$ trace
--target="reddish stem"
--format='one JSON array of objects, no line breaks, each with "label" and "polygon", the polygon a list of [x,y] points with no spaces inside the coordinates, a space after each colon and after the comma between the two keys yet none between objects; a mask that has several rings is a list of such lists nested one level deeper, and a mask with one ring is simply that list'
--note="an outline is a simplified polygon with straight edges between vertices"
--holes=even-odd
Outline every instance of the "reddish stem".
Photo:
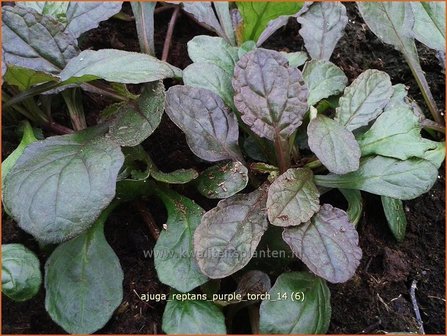
[{"label": "reddish stem", "polygon": [[166,35],[166,37],[164,43],[162,55],[162,61],[167,61],[173,33],[175,25],[180,9],[180,7],[176,7],[171,17]]}]

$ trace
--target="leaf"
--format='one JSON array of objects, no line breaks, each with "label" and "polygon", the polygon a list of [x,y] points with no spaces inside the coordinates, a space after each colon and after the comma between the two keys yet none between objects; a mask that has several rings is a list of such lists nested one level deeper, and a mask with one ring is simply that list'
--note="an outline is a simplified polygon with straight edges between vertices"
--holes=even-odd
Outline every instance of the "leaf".
[{"label": "leaf", "polygon": [[403,161],[391,158],[377,156],[375,157],[369,157],[361,161],[359,169],[357,171],[344,175],[316,175],[315,178],[316,185],[333,188],[357,189],[375,194],[405,200],[413,199],[430,190],[437,178],[437,168],[430,162],[426,160],[417,158],[413,158]]},{"label": "leaf", "polygon": [[[331,315],[330,292],[324,280],[308,273],[302,272],[294,272],[292,273],[284,273],[279,276],[276,281],[270,292],[272,299],[263,301],[260,307],[260,332],[264,334],[324,334],[328,331]],[[287,292],[287,299],[278,300],[278,292],[280,296]],[[298,292],[297,299],[303,296],[304,300],[291,300]]]},{"label": "leaf", "polygon": [[435,142],[435,148],[432,149],[425,152],[422,158],[429,161],[439,169],[442,164],[443,163],[445,158],[446,150],[445,142]]},{"label": "leaf", "polygon": [[103,210],[111,201],[115,194],[115,186],[118,173],[124,159],[119,146],[99,134],[97,129],[92,129],[69,135],[50,137],[43,141],[38,141],[29,145],[6,177],[4,188],[4,204],[20,227],[43,243],[56,243],[75,237],[90,227]]},{"label": "leaf", "polygon": [[208,168],[202,172],[196,182],[198,191],[205,197],[213,199],[218,199],[227,198],[234,195],[242,190],[247,186],[249,178],[248,175],[248,170],[240,161],[233,161],[231,162],[221,163]]},{"label": "leaf", "polygon": [[139,144],[149,137],[153,133],[160,123],[165,106],[165,89],[162,81],[147,83],[139,98],[135,101],[122,105],[115,114],[110,126],[109,131],[110,138],[121,146],[135,146]]},{"label": "leaf", "polygon": [[123,273],[117,256],[107,242],[104,235],[104,224],[110,211],[106,210],[91,228],[78,237],[62,244],[57,247],[46,262],[45,269],[45,286],[46,292],[45,307],[52,319],[69,333],[76,334],[87,334],[92,333],[103,327],[111,317],[114,311],[120,304],[123,298]]},{"label": "leaf", "polygon": [[217,306],[213,302],[196,300],[187,300],[183,301],[173,300],[168,301],[163,314],[162,329],[167,334],[226,334],[225,318],[223,314]]},{"label": "leaf", "polygon": [[168,189],[159,189],[155,193],[161,198],[165,205],[168,212],[167,229],[162,231],[158,239],[154,248],[154,261],[158,277],[161,282],[182,292],[187,292],[207,282],[208,278],[201,272],[194,257],[193,250],[193,235],[197,227],[200,223],[204,210],[191,200],[176,193]]},{"label": "leaf", "polygon": [[263,294],[268,292],[271,288],[271,284],[270,277],[265,273],[261,271],[255,270],[251,270],[253,271],[249,271],[242,276],[238,282],[238,287],[237,285],[236,293],[243,295],[241,296],[245,296],[248,294]]},{"label": "leaf", "polygon": [[191,60],[195,63],[205,63],[214,64],[223,70],[231,77],[233,76],[234,66],[238,59],[238,48],[230,46],[223,38],[201,35],[200,36],[196,36],[187,43],[188,53]]},{"label": "leaf", "polygon": [[157,181],[170,184],[185,184],[190,182],[196,179],[199,175],[196,170],[192,169],[179,169],[169,173],[162,172],[158,170],[152,171],[151,176]]},{"label": "leaf", "polygon": [[299,32],[302,37],[303,37],[306,49],[311,57],[311,58],[316,59],[329,60],[338,41],[343,36],[343,32],[348,21],[348,17],[346,13],[346,9],[344,5],[339,2],[315,2],[310,6],[309,10],[302,15],[297,17],[297,21],[301,24],[302,27]]},{"label": "leaf", "polygon": [[155,57],[154,36],[154,13],[156,2],[130,2],[135,21],[140,48],[141,52],[148,54]]},{"label": "leaf", "polygon": [[268,217],[271,224],[284,227],[298,225],[309,220],[320,208],[319,199],[319,193],[313,181],[313,175],[311,170],[304,168],[290,168],[276,179],[271,185],[268,190],[267,207]]},{"label": "leaf", "polygon": [[214,2],[213,4],[218,18],[223,31],[229,43],[234,46],[236,45],[236,41],[235,32],[233,25],[229,3],[230,2]]},{"label": "leaf", "polygon": [[59,21],[59,22],[64,23],[66,20],[66,13],[69,3],[67,2],[45,1],[19,1],[21,2],[16,2],[16,6],[27,7],[31,8],[40,13],[38,14],[51,16]]},{"label": "leaf", "polygon": [[307,61],[308,57],[307,53],[303,51],[298,51],[300,52],[279,52],[288,60],[290,68],[291,67],[298,67],[302,65]]},{"label": "leaf", "polygon": [[348,203],[348,207],[347,211],[349,222],[356,226],[361,218],[363,210],[363,203],[360,191],[353,189],[339,189]]},{"label": "leaf", "polygon": [[2,14],[3,54],[6,65],[10,64],[21,67],[50,74],[58,74],[66,65],[69,60],[78,55],[79,51],[75,37],[70,32],[64,32],[64,26],[50,17],[41,15],[31,9],[19,7],[2,6]]},{"label": "leaf", "polygon": [[75,37],[79,37],[83,33],[94,28],[98,27],[100,22],[108,19],[119,12],[120,12],[123,1],[105,2],[81,2],[70,2],[66,14],[67,24],[66,29],[73,33]]},{"label": "leaf", "polygon": [[383,109],[390,101],[393,91],[389,75],[381,71],[368,69],[357,78],[346,88],[343,95],[339,101],[339,106],[336,110],[336,115],[335,119],[341,124],[351,131],[366,125],[371,121],[378,117],[382,113]]},{"label": "leaf", "polygon": [[354,171],[358,169],[361,154],[359,145],[354,137],[353,133],[335,121],[323,115],[319,114],[316,118],[312,119],[309,124],[307,129],[308,137],[308,143],[310,148],[316,155],[323,165],[331,172],[339,174],[343,174]]},{"label": "leaf", "polygon": [[404,241],[406,229],[407,224],[406,215],[403,206],[403,202],[400,200],[384,196],[382,196],[381,199],[382,204],[387,221],[389,227],[395,238],[400,242]]},{"label": "leaf", "polygon": [[411,2],[410,4],[412,8],[415,19],[414,21],[413,32],[416,39],[430,48],[437,50],[444,51],[446,42],[445,37],[446,28],[445,3],[443,2],[436,2]]},{"label": "leaf", "polygon": [[257,48],[256,43],[253,41],[244,41],[240,46],[238,50],[238,57],[239,59],[247,53]]},{"label": "leaf", "polygon": [[39,260],[34,253],[24,246],[20,244],[2,244],[2,293],[14,301],[25,301],[30,299],[38,293],[42,282],[42,276],[40,270],[40,264]]},{"label": "leaf", "polygon": [[266,194],[266,190],[260,189],[248,194],[239,194],[219,202],[216,208],[212,209],[203,215],[201,223],[196,230],[194,237],[194,251],[200,268],[204,274],[213,279],[223,278],[232,274],[246,266],[254,254],[255,250],[268,226],[265,210]]},{"label": "leaf", "polygon": [[225,105],[232,108],[234,106],[233,97],[232,76],[228,75],[224,70],[215,64],[207,63],[194,63],[191,64],[183,70],[183,81],[185,85],[192,87],[206,89],[214,93],[224,100]]},{"label": "leaf", "polygon": [[5,184],[5,179],[8,174],[17,161],[23,153],[26,147],[30,144],[39,140],[35,136],[32,127],[28,121],[24,121],[22,125],[23,132],[22,139],[20,143],[16,149],[2,162],[1,176],[2,186],[6,185]]},{"label": "leaf", "polygon": [[385,107],[385,111],[393,109],[399,107],[408,107],[409,105],[407,102],[408,89],[407,88],[404,84],[397,84],[392,86],[393,90],[393,92],[389,102]]},{"label": "leaf", "polygon": [[321,100],[330,96],[342,93],[347,84],[348,79],[341,69],[329,61],[319,60],[311,60],[304,65],[303,75],[304,81],[309,89],[308,105],[310,106],[314,105]]},{"label": "leaf", "polygon": [[288,60],[278,52],[260,48],[245,54],[236,65],[233,81],[233,87],[235,91],[234,102],[236,107],[241,113],[241,119],[258,135],[273,140],[278,137],[287,137],[295,131],[297,127],[301,125],[304,115],[307,110],[307,101],[308,91],[303,81],[301,73],[298,69],[288,67]]},{"label": "leaf", "polygon": [[[252,159],[256,161],[268,162],[267,156],[266,155],[257,140],[256,140],[254,135],[249,135],[245,140],[244,139],[243,148],[246,154]],[[272,153],[275,151],[271,142],[270,141],[268,144]],[[263,139],[257,138],[261,141]]]},{"label": "leaf", "polygon": [[238,145],[239,130],[236,117],[224,104],[221,98],[209,90],[187,86],[174,86],[167,91],[166,104],[166,112],[170,118],[186,135],[187,142],[192,152],[199,157],[210,162],[232,159],[238,161],[242,160],[241,154]]},{"label": "leaf", "polygon": [[168,78],[181,77],[181,70],[165,62],[159,60],[152,56],[144,54],[113,49],[102,49],[97,51],[91,50],[84,50],[76,57],[71,60],[60,74],[61,80],[70,83],[82,83],[98,79],[103,79],[112,82],[118,82],[128,84],[133,84],[146,83]]},{"label": "leaf", "polygon": [[46,73],[26,68],[16,66],[9,64],[7,70],[3,79],[9,85],[16,86],[20,91],[24,91],[29,89],[35,85],[47,82],[54,81],[58,81],[58,78],[56,76]]},{"label": "leaf", "polygon": [[409,106],[392,108],[384,112],[380,115],[370,129],[359,138],[358,140],[363,156],[374,154],[405,160],[412,157],[423,157],[425,152],[436,147],[436,143],[432,141],[422,138],[420,134],[421,128],[418,118],[413,112]]},{"label": "leaf", "polygon": [[319,212],[313,217],[311,221],[299,226],[287,228],[283,231],[283,239],[290,247],[296,256],[303,261],[312,272],[332,283],[340,283],[348,281],[354,274],[360,263],[362,252],[358,245],[359,240],[357,232],[353,225],[349,222],[347,214],[342,209],[335,208],[328,204],[321,205]]},{"label": "leaf", "polygon": [[237,2],[236,5],[242,17],[243,23],[243,33],[244,41],[250,40],[257,41],[263,32],[268,26],[271,21],[274,20],[283,15],[292,15],[297,13],[302,8],[303,4],[302,2],[283,2],[279,3],[267,2]]}]

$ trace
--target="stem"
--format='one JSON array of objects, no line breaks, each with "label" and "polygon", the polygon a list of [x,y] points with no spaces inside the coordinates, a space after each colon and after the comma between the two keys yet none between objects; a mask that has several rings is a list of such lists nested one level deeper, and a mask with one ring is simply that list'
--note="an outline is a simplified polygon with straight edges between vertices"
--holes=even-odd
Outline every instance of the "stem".
[{"label": "stem", "polygon": [[59,124],[55,122],[48,122],[47,124],[43,124],[42,127],[52,131],[58,134],[62,135],[74,133],[75,132],[71,129]]},{"label": "stem", "polygon": [[82,97],[80,93],[79,89],[75,88],[73,89],[68,89],[62,92],[63,97],[67,106],[73,128],[77,131],[87,128],[84,111],[82,103]]},{"label": "stem", "polygon": [[290,160],[288,146],[288,141],[284,139],[277,133],[276,132],[274,143],[280,174],[284,173],[290,166]]},{"label": "stem", "polygon": [[136,208],[141,216],[143,220],[147,225],[151,234],[151,235],[154,239],[155,240],[159,240],[158,239],[160,235],[160,231],[156,224],[156,223],[152,215],[148,209],[142,201],[136,201],[134,204]]},{"label": "stem", "polygon": [[84,89],[84,90],[108,97],[118,101],[126,101],[130,100],[128,98],[117,93],[109,90],[111,89],[98,83],[85,83],[80,86]]},{"label": "stem", "polygon": [[173,33],[178,14],[179,14],[180,8],[181,7],[176,7],[171,17],[166,35],[166,37],[164,43],[162,55],[162,61],[166,62],[168,57]]},{"label": "stem", "polygon": [[318,160],[313,160],[315,161],[311,161],[304,165],[304,167],[306,167],[312,169],[318,168],[322,166],[322,163]]},{"label": "stem", "polygon": [[346,179],[341,176],[321,175],[315,175],[314,178],[315,184],[319,186],[330,188],[352,189],[353,183],[352,179]]}]

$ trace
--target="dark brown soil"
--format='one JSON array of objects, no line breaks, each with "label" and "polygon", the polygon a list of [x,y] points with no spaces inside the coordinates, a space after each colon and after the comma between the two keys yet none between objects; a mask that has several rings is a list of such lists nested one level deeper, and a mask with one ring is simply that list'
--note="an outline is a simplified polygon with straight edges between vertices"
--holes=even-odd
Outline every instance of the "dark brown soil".
[{"label": "dark brown soil", "polygon": [[[354,278],[345,284],[331,286],[332,320],[329,332],[337,334],[352,333],[410,332],[418,330],[409,292],[412,281],[417,280],[416,294],[426,333],[445,333],[445,177],[443,166],[438,182],[430,192],[413,201],[404,202],[408,221],[406,241],[399,244],[393,238],[387,226],[379,198],[365,194],[365,214],[358,226],[363,257],[362,262]],[[152,249],[155,242],[136,211],[129,205],[119,209],[110,217],[106,227],[106,237],[118,255],[125,274],[124,287],[124,299],[111,320],[100,332],[110,334],[148,334],[161,333],[161,320],[165,302],[145,303],[139,300],[136,293],[168,293],[169,289],[158,281],[152,260],[144,257],[144,251]],[[332,61],[343,69],[351,81],[367,68],[374,68],[389,72],[393,83],[403,83],[410,87],[410,94],[424,107],[418,88],[407,66],[398,52],[380,42],[367,28],[359,17],[354,4],[347,4],[350,19],[345,35],[336,48]],[[169,171],[180,168],[194,168],[201,169],[207,165],[193,156],[186,144],[183,133],[165,117],[161,125],[144,145],[160,169]],[[24,303],[14,303],[3,296],[2,312],[3,334],[45,334],[64,333],[62,329],[52,322],[44,308],[44,289],[33,299]],[[114,48],[139,51],[134,24],[111,19],[87,34],[81,42],[82,48]],[[169,62],[183,69],[190,62],[187,56],[186,44],[194,35],[211,34],[197,25],[183,14],[176,24]],[[445,90],[444,76],[432,52],[419,45],[421,63],[440,109],[444,112]],[[264,45],[268,48],[293,51],[303,50],[303,42],[297,33],[299,25],[292,20],[286,27],[278,32]],[[3,243],[21,242],[37,252],[43,264],[50,253],[41,251],[33,239],[18,228],[12,221],[5,219],[3,223]],[[171,11],[167,11],[156,15],[156,51],[160,56]],[[3,157],[9,154],[19,142],[12,126],[3,125]],[[164,223],[166,219],[165,209],[159,202],[151,199],[146,202],[159,224]],[[108,102],[95,100],[93,96],[87,101],[90,108],[89,123],[94,123],[100,110]],[[248,316],[245,310],[237,316],[232,332],[245,333],[250,331],[247,325]],[[207,210],[215,204],[200,197],[185,186],[178,190],[191,197],[197,198],[197,202]],[[345,206],[340,194],[332,193],[327,196],[334,205]]]}]

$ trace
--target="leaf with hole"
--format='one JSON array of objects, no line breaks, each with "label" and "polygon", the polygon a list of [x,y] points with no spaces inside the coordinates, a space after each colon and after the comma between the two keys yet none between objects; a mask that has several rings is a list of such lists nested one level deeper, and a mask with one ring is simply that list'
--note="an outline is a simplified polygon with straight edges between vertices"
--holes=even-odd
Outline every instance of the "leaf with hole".
[{"label": "leaf with hole", "polygon": [[347,214],[342,209],[335,208],[328,204],[321,205],[319,212],[308,222],[302,225],[294,227],[286,228],[283,233],[283,238],[290,247],[296,256],[303,261],[310,270],[317,275],[333,283],[340,283],[348,281],[354,274],[360,263],[362,252],[358,245],[359,241],[358,234],[352,223],[350,223]]}]

